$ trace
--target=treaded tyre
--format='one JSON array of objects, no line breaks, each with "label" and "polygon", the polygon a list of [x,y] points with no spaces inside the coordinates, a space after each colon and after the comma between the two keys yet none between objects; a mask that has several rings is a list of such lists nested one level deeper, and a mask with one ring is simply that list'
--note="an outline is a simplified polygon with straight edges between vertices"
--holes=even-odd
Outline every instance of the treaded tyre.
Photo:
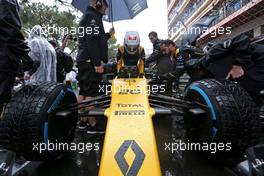
[{"label": "treaded tyre", "polygon": [[28,98],[29,98],[31,93],[35,90],[37,86],[35,85],[29,85],[31,86],[26,86],[19,90],[18,92],[14,93],[8,104],[6,105],[4,115],[2,120],[0,120],[0,141],[1,147],[8,148],[6,149],[16,150],[17,139],[16,138],[18,131],[18,123],[21,119],[21,113],[23,109],[27,102]]},{"label": "treaded tyre", "polygon": [[261,130],[261,123],[260,119],[259,114],[260,109],[257,106],[252,98],[247,92],[245,89],[244,89],[238,84],[234,82],[230,81],[221,81],[221,82],[225,87],[225,89],[229,91],[232,95],[236,103],[239,110],[239,120],[238,124],[240,124],[241,125],[239,129],[242,129],[239,134],[239,145],[243,147],[244,148],[250,147],[260,142]]},{"label": "treaded tyre", "polygon": [[1,148],[12,149],[13,147],[12,148],[11,131],[12,123],[11,119],[6,119],[6,118],[2,120],[0,120],[0,146]]},{"label": "treaded tyre", "polygon": [[[257,108],[247,93],[241,88],[233,83],[225,82],[220,82],[211,78],[207,80],[203,80],[192,83],[187,89],[185,93],[185,100],[191,101],[195,101],[199,103],[205,104],[209,107],[208,116],[193,120],[187,115],[185,116],[187,135],[190,140],[195,142],[212,144],[213,143],[217,144],[222,143],[226,144],[231,143],[232,150],[232,154],[237,154],[242,155],[247,147],[257,144],[259,141],[260,125],[257,113]],[[219,153],[225,153],[228,151],[218,152]]]},{"label": "treaded tyre", "polygon": [[[56,116],[53,112],[54,109],[61,106],[72,104],[77,102],[75,94],[66,85],[52,82],[46,82],[38,85],[25,86],[17,93],[13,97],[7,107],[6,115],[8,120],[9,118],[12,123],[11,138],[16,147],[16,151],[28,160],[34,160],[38,161],[45,160],[54,159],[64,151],[62,150],[56,150],[55,145],[59,143],[69,143],[73,141],[75,129],[78,117],[78,110],[72,110],[67,117],[61,116]],[[44,146],[46,150],[41,152],[35,147],[37,144],[40,149],[40,145]],[[47,150],[49,143],[52,143],[51,150]]]}]

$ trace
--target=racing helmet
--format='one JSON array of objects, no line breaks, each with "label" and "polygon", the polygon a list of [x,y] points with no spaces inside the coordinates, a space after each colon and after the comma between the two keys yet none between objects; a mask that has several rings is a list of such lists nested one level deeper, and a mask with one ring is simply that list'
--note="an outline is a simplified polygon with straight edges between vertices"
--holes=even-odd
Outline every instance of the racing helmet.
[{"label": "racing helmet", "polygon": [[124,47],[127,53],[132,55],[136,53],[137,53],[138,49],[140,45],[140,37],[138,32],[134,31],[127,31],[124,40]]}]

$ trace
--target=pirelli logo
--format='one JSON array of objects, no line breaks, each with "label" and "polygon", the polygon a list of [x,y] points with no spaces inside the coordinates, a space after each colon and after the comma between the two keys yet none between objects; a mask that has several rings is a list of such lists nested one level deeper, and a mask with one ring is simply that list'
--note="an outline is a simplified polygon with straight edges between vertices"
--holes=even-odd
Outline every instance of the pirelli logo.
[{"label": "pirelli logo", "polygon": [[[137,143],[133,140],[125,140],[114,156],[117,163],[124,176],[134,176],[138,175],[138,173],[143,164],[145,158],[145,154]],[[134,161],[132,163],[130,167],[125,157],[126,152],[127,153],[129,148],[131,148],[135,155]]]},{"label": "pirelli logo", "polygon": [[140,116],[145,115],[145,111],[143,110],[133,110],[129,111],[116,111],[114,112],[115,116]]}]

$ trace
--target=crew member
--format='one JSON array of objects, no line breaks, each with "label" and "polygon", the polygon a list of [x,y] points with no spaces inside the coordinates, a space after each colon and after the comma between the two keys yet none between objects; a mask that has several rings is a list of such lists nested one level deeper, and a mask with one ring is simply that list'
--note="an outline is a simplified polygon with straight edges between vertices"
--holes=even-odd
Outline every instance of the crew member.
[{"label": "crew member", "polygon": [[62,43],[61,48],[56,41],[49,41],[51,45],[52,45],[55,50],[57,59],[57,69],[56,67],[57,82],[62,83],[63,83],[66,77],[66,74],[71,72],[73,68],[74,64],[73,58],[68,54],[69,53],[64,52],[65,47],[66,47],[69,40],[73,39],[74,38],[70,35],[67,35],[64,39]]},{"label": "crew member", "polygon": [[150,57],[146,59],[146,65],[152,65],[150,66],[154,69],[156,67],[156,63],[158,59],[162,56],[162,52],[160,52],[160,45],[162,41],[162,40],[159,39],[158,36],[157,32],[153,31],[148,34],[150,42],[153,44],[153,53],[149,56]]},{"label": "crew member", "polygon": [[31,69],[33,65],[33,61],[31,59],[28,55],[29,49],[21,32],[21,21],[19,15],[19,6],[16,0],[1,0],[0,3],[0,53],[0,167],[0,174],[10,174],[11,176],[12,165],[14,161],[14,153],[10,151],[13,147],[14,141],[12,141],[12,137],[13,119],[7,119],[3,116],[6,104],[7,104],[11,97],[11,93],[15,81],[15,77],[22,77],[24,71]]},{"label": "crew member", "polygon": [[28,41],[29,41],[29,45],[31,50],[28,55],[33,59],[34,63],[34,69],[30,70],[30,71],[25,73],[25,79],[32,83],[37,83],[49,81],[55,82],[57,81],[56,70],[57,59],[55,50],[49,42],[47,41],[46,36],[41,26],[37,25],[32,28],[32,29],[30,33]]},{"label": "crew member", "polygon": [[[81,20],[79,26],[85,29],[89,28],[92,32],[88,33],[86,32],[83,36],[79,36],[79,43],[77,59],[78,74],[77,79],[79,82],[80,87],[79,98],[79,103],[86,99],[91,99],[91,98],[99,95],[99,85],[101,82],[101,77],[104,70],[101,61],[107,63],[108,59],[108,48],[107,41],[115,32],[113,28],[110,29],[109,33],[105,33],[105,32],[102,20],[103,15],[105,15],[108,4],[106,0],[92,0],[90,6],[88,7]],[[82,117],[79,123],[79,129],[87,129],[87,122],[89,125],[88,133],[103,133],[103,129],[101,129],[97,124],[95,117]]]},{"label": "crew member", "polygon": [[[240,85],[247,90],[249,94],[253,97],[256,103],[258,104],[258,95],[260,91],[264,89],[264,45],[256,43],[251,43],[250,38],[245,35],[240,35],[233,38],[227,40],[213,45],[208,49],[207,55],[204,59],[208,66],[208,70],[215,75],[216,78],[227,79],[233,79],[237,80]],[[209,65],[214,62],[218,62],[217,64]]]}]

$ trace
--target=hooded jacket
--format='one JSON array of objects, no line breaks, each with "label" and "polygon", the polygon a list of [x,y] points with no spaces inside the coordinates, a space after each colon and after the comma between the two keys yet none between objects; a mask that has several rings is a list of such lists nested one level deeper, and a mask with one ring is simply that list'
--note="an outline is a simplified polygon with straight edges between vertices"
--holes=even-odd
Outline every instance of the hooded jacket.
[{"label": "hooded jacket", "polygon": [[55,82],[57,81],[56,74],[56,67],[57,61],[55,49],[53,47],[47,40],[45,37],[46,36],[41,26],[37,25],[32,28],[28,41],[31,49],[31,50],[29,54],[32,59],[33,59],[34,63],[38,63],[38,67],[37,67],[35,72],[31,75],[30,82],[33,83],[37,83],[47,81],[51,81]]}]

